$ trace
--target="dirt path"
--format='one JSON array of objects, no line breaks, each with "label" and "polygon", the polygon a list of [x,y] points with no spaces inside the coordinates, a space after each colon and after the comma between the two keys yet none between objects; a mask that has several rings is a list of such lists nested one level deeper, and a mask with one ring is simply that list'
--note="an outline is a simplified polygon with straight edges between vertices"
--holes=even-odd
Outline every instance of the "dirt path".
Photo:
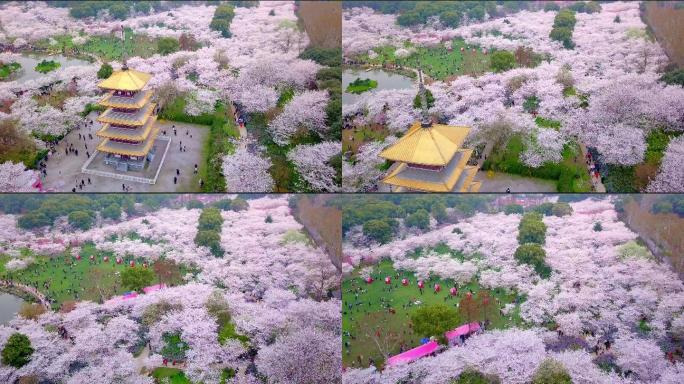
[{"label": "dirt path", "polygon": [[135,365],[138,372],[142,372],[146,368],[145,363],[146,361],[149,357],[150,353],[149,346],[145,345],[144,349],[142,351],[138,356],[134,358]]}]

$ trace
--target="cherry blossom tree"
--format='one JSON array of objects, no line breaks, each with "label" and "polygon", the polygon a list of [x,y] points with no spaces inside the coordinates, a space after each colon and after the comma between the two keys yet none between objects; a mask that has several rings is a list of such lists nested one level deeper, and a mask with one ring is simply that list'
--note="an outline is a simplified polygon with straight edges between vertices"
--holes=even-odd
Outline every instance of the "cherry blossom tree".
[{"label": "cherry blossom tree", "polygon": [[313,190],[318,191],[334,192],[338,190],[339,186],[336,181],[339,177],[336,170],[330,165],[331,158],[340,154],[340,148],[339,143],[331,142],[323,142],[315,145],[299,145],[287,154],[288,159],[294,163],[299,173],[310,186]]},{"label": "cherry blossom tree", "polygon": [[37,176],[34,171],[28,170],[25,167],[22,163],[13,163],[10,161],[6,161],[0,165],[0,191],[5,192],[33,192],[36,190],[33,186]]},{"label": "cherry blossom tree", "polygon": [[295,95],[284,108],[282,113],[277,116],[274,120],[270,122],[268,128],[275,142],[281,145],[287,144],[292,136],[293,136],[301,129],[310,130],[322,136],[328,129],[325,122],[326,114],[325,110],[328,100],[328,95],[327,91],[306,91],[302,93]]},{"label": "cherry blossom tree", "polygon": [[272,190],[274,185],[273,180],[268,171],[271,166],[271,161],[250,150],[246,144],[239,144],[234,154],[224,156],[222,169],[227,183],[227,187],[229,191],[242,192],[267,192]]},{"label": "cherry blossom tree", "polygon": [[684,137],[679,137],[672,140],[668,146],[663,157],[659,172],[656,177],[652,180],[647,189],[650,192],[679,192],[684,191],[684,170],[681,165],[684,160]]},{"label": "cherry blossom tree", "polygon": [[330,333],[314,329],[305,329],[275,340],[275,344],[260,349],[256,362],[258,369],[267,375],[270,383],[294,382],[307,384],[322,383],[341,383],[341,338]]}]

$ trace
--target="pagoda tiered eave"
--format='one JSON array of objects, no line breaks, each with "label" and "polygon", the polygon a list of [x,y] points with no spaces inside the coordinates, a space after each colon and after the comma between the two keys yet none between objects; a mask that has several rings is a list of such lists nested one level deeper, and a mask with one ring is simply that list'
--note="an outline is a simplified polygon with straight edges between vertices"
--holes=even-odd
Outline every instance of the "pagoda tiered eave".
[{"label": "pagoda tiered eave", "polygon": [[477,172],[477,166],[468,166],[467,163],[472,154],[473,149],[458,149],[448,164],[438,170],[426,170],[422,168],[411,167],[409,164],[403,163],[396,167],[388,176],[383,179],[384,183],[398,187],[402,187],[410,190],[430,192],[472,192],[472,188],[479,190],[480,182],[472,182]]},{"label": "pagoda tiered eave", "polygon": [[127,91],[141,91],[153,75],[132,69],[122,69],[124,70],[114,71],[110,77],[97,84],[99,88],[110,90]]},{"label": "pagoda tiered eave", "polygon": [[120,140],[126,140],[138,142],[144,141],[148,136],[152,130],[158,117],[153,115],[149,117],[144,125],[130,128],[128,127],[118,127],[110,124],[106,124],[95,134],[99,137]]},{"label": "pagoda tiered eave", "polygon": [[135,112],[125,112],[117,111],[113,108],[109,108],[98,117],[97,121],[104,124],[108,124],[124,126],[144,126],[148,119],[152,115],[156,105],[155,103],[150,103]]},{"label": "pagoda tiered eave", "polygon": [[445,166],[451,162],[452,158],[462,145],[470,131],[470,127],[458,126],[451,126],[439,124],[434,124],[428,128],[423,128],[420,122],[415,122],[406,134],[395,143],[383,150],[379,155],[382,158],[392,161],[413,164],[428,166]]},{"label": "pagoda tiered eave", "polygon": [[98,103],[99,105],[110,108],[123,109],[141,109],[151,98],[153,94],[152,90],[137,92],[133,97],[118,96],[114,95],[115,91],[111,91],[104,96]]},{"label": "pagoda tiered eave", "polygon": [[107,137],[98,145],[97,149],[102,152],[120,155],[143,157],[147,155],[154,143],[159,132],[159,128],[152,125],[151,130],[146,139],[138,143],[122,142],[116,141]]}]

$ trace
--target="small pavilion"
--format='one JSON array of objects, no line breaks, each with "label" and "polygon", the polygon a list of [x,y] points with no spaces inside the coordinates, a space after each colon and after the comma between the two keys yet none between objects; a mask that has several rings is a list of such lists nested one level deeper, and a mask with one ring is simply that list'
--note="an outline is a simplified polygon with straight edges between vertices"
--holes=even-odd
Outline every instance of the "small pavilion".
[{"label": "small pavilion", "polygon": [[414,122],[407,133],[396,142],[383,150],[379,155],[383,159],[398,163],[381,182],[388,184],[393,192],[417,191],[422,192],[477,192],[482,183],[474,180],[478,167],[467,164],[474,150],[461,147],[471,129],[467,126],[453,126],[433,123],[428,111],[426,91],[422,78],[422,73],[419,69],[419,95],[421,99],[421,120]]}]

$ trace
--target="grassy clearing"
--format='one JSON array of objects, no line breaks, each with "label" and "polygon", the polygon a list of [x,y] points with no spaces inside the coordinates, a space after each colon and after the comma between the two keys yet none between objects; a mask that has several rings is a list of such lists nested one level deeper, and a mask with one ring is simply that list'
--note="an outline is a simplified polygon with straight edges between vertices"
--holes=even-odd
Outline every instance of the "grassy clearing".
[{"label": "grassy clearing", "polygon": [[556,120],[550,119],[546,119],[540,116],[535,117],[535,122],[539,127],[544,128],[549,128],[557,130],[559,130],[561,126],[561,122]]},{"label": "grassy clearing", "polygon": [[368,79],[362,79],[358,78],[351,82],[348,86],[344,92],[355,94],[360,94],[375,88],[377,88],[378,82],[374,80]]},{"label": "grassy clearing", "polygon": [[[481,49],[466,44],[463,39],[453,39],[452,44],[452,49],[448,50],[444,45],[432,47],[415,47],[407,42],[404,48],[416,51],[408,57],[399,58],[395,56],[396,47],[390,46],[384,46],[373,49],[379,55],[371,59],[367,53],[360,55],[357,59],[363,63],[376,65],[389,64],[405,67],[416,68],[420,65],[425,73],[431,78],[439,80],[447,80],[452,77],[466,74],[471,75],[484,73],[490,69],[490,56],[483,53]],[[464,52],[459,51],[464,47]],[[471,49],[475,48],[475,53]]]},{"label": "grassy clearing", "polygon": [[520,159],[520,154],[524,152],[525,145],[521,136],[517,135],[511,138],[504,148],[495,148],[490,156],[484,163],[482,169],[514,174],[529,177],[556,180],[558,192],[587,192],[591,190],[591,181],[584,165],[579,146],[574,143],[566,145],[562,154],[563,160],[559,163],[547,163],[537,168],[526,166]]},{"label": "grassy clearing", "polygon": [[[85,52],[93,54],[105,61],[120,60],[123,53],[122,43],[120,33],[103,36],[91,36],[88,40],[80,49]],[[125,49],[127,57],[132,57],[139,56],[145,58],[150,57],[158,52],[157,40],[144,35],[136,34],[128,27],[125,31]]]},{"label": "grassy clearing", "polygon": [[151,376],[155,379],[155,383],[160,384],[165,381],[162,380],[167,379],[169,384],[192,384],[192,382],[187,378],[182,370],[176,368],[158,367],[151,372]]},{"label": "grassy clearing", "polygon": [[8,63],[0,63],[0,80],[5,80],[9,78],[13,73],[19,71],[21,68],[21,64],[15,62],[12,62]]},{"label": "grassy clearing", "polygon": [[51,60],[43,60],[36,65],[34,69],[36,71],[44,74],[57,69],[57,68],[61,67],[61,63]]},{"label": "grassy clearing", "polygon": [[297,243],[303,244],[309,246],[313,246],[311,239],[305,233],[300,230],[288,230],[283,236],[280,244]]},{"label": "grassy clearing", "polygon": [[343,152],[351,151],[352,154],[356,154],[360,146],[372,141],[383,141],[389,134],[387,127],[379,124],[372,124],[374,125],[357,128],[347,129],[343,130]]},{"label": "grassy clearing", "polygon": [[[373,340],[364,334],[362,325],[382,321],[380,328],[386,334],[396,334],[399,340],[391,351],[391,355],[399,353],[400,344],[404,344],[406,349],[418,346],[423,335],[414,334],[410,325],[410,315],[420,307],[437,304],[446,304],[454,307],[470,289],[476,298],[482,290],[476,279],[464,285],[459,285],[456,298],[450,298],[449,288],[455,285],[453,280],[433,277],[425,281],[425,292],[421,295],[412,272],[395,269],[391,261],[383,260],[374,267],[373,276],[376,281],[368,285],[359,275],[359,269],[342,282],[343,302],[343,362],[345,366],[359,367],[359,356],[361,360],[361,366],[369,366],[368,358],[372,358],[379,367],[383,364],[384,358],[377,348]],[[489,291],[493,303],[487,314],[487,318],[491,323],[490,328],[501,329],[524,325],[519,315],[519,306],[508,316],[501,316],[497,304],[497,298],[502,306],[520,299],[516,293],[507,293],[502,290]],[[478,257],[477,255],[465,255],[440,244],[434,250],[460,260]],[[382,304],[382,297],[396,313],[390,314]],[[435,294],[432,288],[437,282],[442,288],[441,292]],[[468,321],[457,317],[454,321],[456,327]],[[385,275],[392,277],[392,284],[387,286],[384,282]],[[404,277],[410,281],[409,286],[402,286],[401,281]],[[422,251],[418,250],[411,257],[420,257]],[[422,304],[406,306],[409,302],[414,303],[418,301]],[[485,314],[480,314],[477,320],[482,320]],[[354,338],[346,335],[348,331]]]},{"label": "grassy clearing", "polygon": [[[123,264],[116,264],[113,252],[98,251],[93,244],[86,243],[80,252],[81,260],[77,260],[72,256],[60,256],[51,258],[33,254],[26,250],[26,255],[34,258],[36,262],[22,271],[0,271],[0,278],[35,286],[50,299],[55,301],[53,307],[57,310],[64,302],[76,300],[84,300],[99,301],[100,297],[96,285],[111,293],[111,296],[122,294],[126,291],[121,285],[119,275],[128,265],[132,260],[139,264],[145,260],[131,256],[125,257]],[[103,260],[104,256],[110,257],[108,263]],[[88,260],[91,255],[96,256],[94,261]]]}]

